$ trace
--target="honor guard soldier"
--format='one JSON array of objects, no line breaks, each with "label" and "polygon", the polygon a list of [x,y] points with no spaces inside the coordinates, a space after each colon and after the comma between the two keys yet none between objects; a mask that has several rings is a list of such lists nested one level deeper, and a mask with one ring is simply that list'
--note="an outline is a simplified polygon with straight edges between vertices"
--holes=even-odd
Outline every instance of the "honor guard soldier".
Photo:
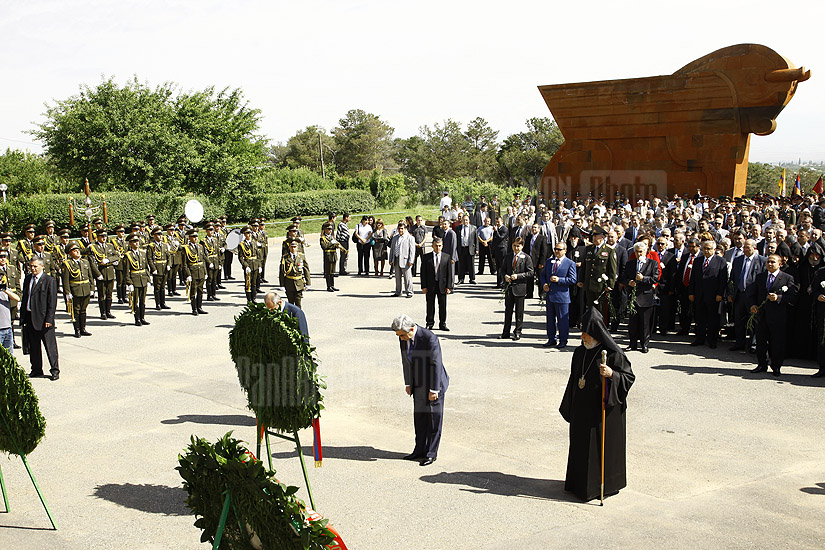
[{"label": "honor guard soldier", "polygon": [[584,288],[586,300],[586,308],[593,307],[598,300],[598,310],[604,318],[608,318],[606,308],[611,289],[615,287],[617,276],[617,260],[615,250],[605,243],[606,233],[603,228],[596,226],[592,233],[593,244],[587,246],[583,266],[583,282],[577,284]]},{"label": "honor guard soldier", "polygon": [[67,246],[69,257],[63,261],[63,284],[64,298],[69,305],[74,328],[74,334],[75,338],[92,335],[86,329],[86,313],[93,291],[93,272],[88,260],[81,257],[80,246],[76,243],[71,243]]},{"label": "honor guard soldier", "polygon": [[208,314],[202,307],[204,282],[207,276],[207,257],[205,249],[198,241],[198,232],[195,228],[187,231],[188,243],[182,247],[182,255],[183,259],[182,270],[189,285],[188,292],[188,297],[190,301],[193,315],[204,314]]},{"label": "honor guard soldier", "polygon": [[150,214],[146,219],[146,227],[148,232],[150,236],[152,235],[155,228],[159,226],[155,224],[156,217],[154,215]]},{"label": "honor guard soldier", "polygon": [[85,224],[80,226],[80,232],[81,236],[79,240],[79,245],[82,251],[86,249],[94,241],[90,237],[90,230],[88,225]]},{"label": "honor guard soldier", "polygon": [[206,281],[206,301],[219,301],[216,295],[217,287],[217,280],[221,265],[219,261],[219,243],[215,233],[214,225],[210,223],[205,226],[206,234],[201,243],[203,247],[206,257],[207,276]]},{"label": "honor guard soldier", "polygon": [[167,246],[169,254],[169,268],[167,276],[167,288],[168,296],[178,296],[181,294],[176,291],[177,280],[181,264],[180,248],[182,244],[175,229],[175,225],[170,223],[165,226],[166,233],[163,236],[163,241]]},{"label": "honor guard soldier", "polygon": [[216,289],[226,289],[222,284],[222,279],[225,262],[226,248],[226,242],[227,232],[225,226],[225,215],[222,221],[220,218],[214,222],[215,228],[215,235],[218,245],[218,270],[216,278]]},{"label": "honor guard soldier", "polygon": [[103,221],[101,217],[96,217],[91,220],[92,226],[89,237],[92,243],[97,241],[97,233],[103,229]]},{"label": "honor guard soldier", "polygon": [[18,258],[19,255],[18,250],[11,247],[12,239],[12,235],[7,232],[0,235],[0,249],[6,250],[8,254],[7,264],[14,265],[19,273],[23,273],[20,267],[20,262]]},{"label": "honor guard soldier", "polygon": [[225,249],[225,242],[230,231],[227,227],[227,219],[224,214],[220,219],[221,230],[223,238],[223,266],[222,275],[224,280],[231,280],[235,279],[231,275],[231,269],[233,258],[233,252]]},{"label": "honor guard soldier", "polygon": [[180,246],[178,253],[180,257],[180,261],[181,267],[178,272],[179,277],[179,281],[182,286],[185,286],[185,278],[183,264],[185,260],[183,248],[188,241],[186,234],[187,230],[186,222],[187,220],[185,216],[180,216],[177,220],[177,227],[175,230]]},{"label": "honor guard soldier", "polygon": [[304,246],[303,242],[299,239],[298,234],[298,229],[296,225],[291,225],[286,228],[286,232],[287,236],[282,244],[282,257],[289,252],[289,242],[292,240],[298,240],[298,250],[301,254],[305,254]]},{"label": "honor guard soldier", "polygon": [[43,262],[43,273],[51,276],[51,275],[57,271],[53,262],[52,255],[45,251],[45,241],[42,235],[35,237],[33,244],[33,252],[32,257],[40,258]]},{"label": "honor guard soldier", "polygon": [[18,261],[21,268],[25,273],[28,273],[29,267],[29,263],[33,254],[33,242],[35,235],[35,228],[34,224],[27,224],[24,228],[23,238],[17,241],[17,245]]},{"label": "honor guard soldier", "polygon": [[[54,256],[54,251],[55,247],[59,244],[59,237],[55,230],[55,222],[51,220],[47,220],[45,224],[45,233],[44,237],[45,245],[45,250]],[[62,261],[62,258],[59,259]]]},{"label": "honor guard soldier", "polygon": [[[18,267],[13,263],[9,262],[10,253],[8,248],[4,247],[0,249],[0,286],[11,290],[19,297],[21,294],[21,275]],[[10,317],[12,324],[12,339],[14,343],[14,322],[18,317],[18,300],[9,295]],[[19,347],[15,342],[14,344],[15,348]]]},{"label": "honor guard soldier", "polygon": [[66,248],[69,243],[70,233],[68,229],[63,229],[56,233],[57,239],[56,243],[51,251],[56,265],[58,265],[62,275],[63,262],[68,256]]},{"label": "honor guard soldier", "polygon": [[140,249],[140,236],[134,233],[128,237],[129,249],[126,253],[123,261],[125,265],[125,276],[131,309],[134,315],[136,326],[149,325],[145,318],[145,307],[146,293],[150,277],[148,267],[148,262],[145,251]]},{"label": "honor guard soldier", "polygon": [[244,270],[245,278],[245,288],[246,298],[248,302],[255,302],[255,297],[257,292],[258,278],[260,267],[257,250],[257,243],[252,240],[253,230],[249,227],[245,227],[242,231],[243,239],[239,244],[237,250],[238,258]]},{"label": "honor guard soldier", "polygon": [[263,249],[263,245],[260,240],[258,219],[252,219],[250,222],[250,227],[252,230],[252,240],[256,249],[256,253],[258,260],[258,264],[259,268],[258,272],[257,281],[255,288],[256,293],[260,292],[260,288],[265,267],[265,259]]},{"label": "honor guard soldier", "polygon": [[323,251],[324,258],[323,263],[324,276],[327,284],[327,291],[331,292],[338,291],[334,286],[334,279],[337,260],[337,252],[338,248],[343,248],[341,244],[336,240],[333,234],[333,223],[327,221],[322,228],[322,234],[320,237],[320,245]]},{"label": "honor guard soldier", "polygon": [[171,309],[166,304],[165,299],[166,291],[165,286],[167,278],[171,269],[171,257],[168,246],[163,239],[163,231],[159,226],[155,226],[151,233],[152,240],[147,247],[147,258],[150,272],[152,276],[153,288],[156,310]]},{"label": "honor guard soldier", "polygon": [[299,242],[297,239],[293,239],[288,242],[289,252],[281,259],[279,275],[280,286],[284,287],[289,302],[300,308],[303,292],[305,288],[310,286],[310,269],[305,257],[302,253],[298,252]]},{"label": "honor guard soldier", "polygon": [[105,229],[101,228],[95,231],[96,240],[85,251],[84,255],[89,261],[96,283],[101,320],[116,318],[111,312],[113,291],[117,279],[116,270],[120,262],[120,257],[114,245],[107,241],[108,234]]},{"label": "honor guard soldier", "polygon": [[260,283],[268,283],[265,277],[266,271],[266,266],[268,254],[268,236],[265,227],[264,219],[262,217],[258,222],[258,231],[256,235],[256,239],[260,244],[259,250],[260,254],[261,270],[260,278]]},{"label": "honor guard soldier", "polygon": [[129,247],[125,237],[125,228],[122,224],[115,227],[115,234],[110,241],[119,257],[119,262],[115,269],[116,281],[115,285],[117,293],[117,303],[120,304],[126,303],[126,277],[125,273],[127,268],[126,262],[124,261],[125,255]]}]

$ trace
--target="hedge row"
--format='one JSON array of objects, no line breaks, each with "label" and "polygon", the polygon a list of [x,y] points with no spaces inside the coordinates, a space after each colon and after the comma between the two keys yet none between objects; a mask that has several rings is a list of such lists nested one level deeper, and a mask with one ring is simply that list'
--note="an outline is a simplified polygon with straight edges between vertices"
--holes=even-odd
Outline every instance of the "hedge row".
[{"label": "hedge row", "polygon": [[[225,213],[231,222],[245,221],[253,217],[286,218],[296,215],[318,215],[333,211],[367,211],[375,208],[375,200],[369,191],[355,190],[319,190],[288,194],[266,194],[236,197],[225,204],[202,196],[178,196],[139,192],[112,192],[104,194],[107,205],[109,228],[120,223],[126,224],[144,219],[151,214],[155,214],[157,223],[162,224],[173,222],[183,213],[186,202],[191,199],[197,199],[204,206],[205,218],[210,220]],[[84,194],[42,194],[15,198],[0,204],[0,221],[4,230],[18,234],[27,223],[35,223],[41,231],[47,219],[54,220],[58,228],[70,226],[69,199],[74,197],[76,204],[83,206]],[[86,219],[76,208],[75,217],[76,224]],[[92,199],[98,204],[101,195],[93,192]],[[102,210],[97,214],[102,217]]]}]

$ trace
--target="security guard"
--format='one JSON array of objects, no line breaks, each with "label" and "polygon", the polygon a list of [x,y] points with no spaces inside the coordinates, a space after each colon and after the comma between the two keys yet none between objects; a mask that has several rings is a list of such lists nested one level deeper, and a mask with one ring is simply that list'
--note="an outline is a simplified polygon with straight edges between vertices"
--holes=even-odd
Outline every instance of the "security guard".
[{"label": "security guard", "polygon": [[86,311],[93,293],[93,272],[87,259],[81,257],[80,246],[76,243],[71,243],[67,246],[69,257],[63,261],[63,291],[67,304],[71,299],[72,315],[75,338],[92,335],[86,329]]},{"label": "security guard", "polygon": [[125,266],[125,278],[127,289],[131,296],[129,301],[134,315],[136,327],[151,324],[145,320],[145,307],[146,293],[150,277],[148,269],[148,262],[145,251],[140,249],[140,237],[136,232],[128,237],[129,249],[125,254],[124,260]]},{"label": "security guard", "polygon": [[583,263],[583,280],[580,286],[584,288],[586,300],[585,309],[594,306],[596,301],[599,301],[598,308],[599,312],[605,315],[607,303],[610,294],[609,290],[615,287],[617,275],[617,262],[615,250],[605,243],[606,233],[603,228],[596,226],[592,233],[593,244],[587,246]]},{"label": "security guard", "polygon": [[167,281],[167,291],[169,296],[179,296],[176,287],[178,274],[181,264],[181,258],[180,249],[182,242],[179,238],[178,234],[175,230],[175,226],[171,223],[165,226],[166,233],[163,237],[163,241],[167,246],[169,257]]},{"label": "security guard", "polygon": [[168,246],[163,240],[163,231],[159,226],[155,226],[151,233],[152,239],[147,248],[147,258],[150,272],[152,276],[154,296],[156,305],[155,310],[170,309],[165,302],[165,297],[166,293],[165,288],[166,279],[171,268],[171,259]]},{"label": "security guard", "polygon": [[116,278],[116,269],[120,262],[120,256],[112,243],[107,242],[107,231],[101,227],[95,231],[96,241],[89,245],[83,255],[88,259],[95,279],[101,320],[113,319],[116,317],[111,313],[112,297]]},{"label": "security guard", "polygon": [[294,305],[300,308],[301,306],[302,295],[305,288],[310,286],[310,269],[307,261],[304,255],[298,251],[299,240],[295,239],[291,239],[288,244],[289,248],[289,252],[282,258],[280,265],[279,276],[280,286],[285,288],[288,301]]},{"label": "security guard", "polygon": [[336,240],[333,234],[333,224],[330,222],[325,222],[322,228],[322,233],[320,237],[320,245],[323,251],[324,257],[323,269],[327,285],[327,291],[331,292],[338,291],[334,286],[334,282],[335,270],[338,257],[337,252],[337,248],[343,248],[341,244]]},{"label": "security guard", "polygon": [[219,261],[219,243],[215,233],[215,229],[214,224],[210,222],[205,227],[206,235],[201,243],[204,249],[206,256],[207,277],[206,282],[206,301],[219,301],[216,295],[217,287],[217,280],[221,265]]},{"label": "security guard", "polygon": [[125,273],[127,268],[126,263],[123,259],[129,247],[125,238],[125,228],[122,224],[115,227],[115,234],[110,240],[119,258],[119,262],[115,269],[117,297],[117,303],[120,304],[126,303],[126,278]]},{"label": "security guard", "polygon": [[182,256],[184,260],[182,266],[186,280],[189,284],[189,298],[191,303],[192,315],[208,314],[202,307],[204,282],[207,276],[207,255],[205,250],[201,243],[198,243],[198,232],[195,228],[187,231],[188,243],[182,247]]},{"label": "security guard", "polygon": [[246,227],[242,230],[243,240],[238,244],[237,252],[239,261],[244,269],[245,275],[245,289],[247,301],[255,303],[255,299],[257,292],[258,278],[260,266],[256,242],[252,240],[253,231],[250,227]]}]

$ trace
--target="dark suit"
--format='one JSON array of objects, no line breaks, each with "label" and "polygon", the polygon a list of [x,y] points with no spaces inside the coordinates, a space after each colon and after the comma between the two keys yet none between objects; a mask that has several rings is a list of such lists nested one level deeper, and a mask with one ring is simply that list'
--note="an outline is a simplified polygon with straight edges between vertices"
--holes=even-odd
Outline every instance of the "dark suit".
[{"label": "dark suit", "polygon": [[623,238],[624,239],[630,242],[630,246],[628,248],[632,247],[639,235],[642,233],[641,228],[635,228],[632,226],[625,231]]},{"label": "dark suit", "polygon": [[[658,283],[661,273],[659,262],[647,257],[639,270],[638,259],[628,260],[624,266],[621,279],[630,297],[634,288],[629,285],[629,281],[635,281],[635,313],[629,317],[628,323],[630,347],[635,349],[639,343],[642,349],[647,349],[652,329],[654,298],[654,286]],[[642,280],[636,280],[637,272],[642,275]],[[629,302],[628,307],[632,306]]]},{"label": "dark suit", "polygon": [[298,323],[298,327],[300,331],[305,337],[309,338],[308,327],[305,314],[299,307],[288,302],[284,302],[284,313],[296,319]]},{"label": "dark suit", "polygon": [[[788,307],[793,305],[796,297],[797,287],[792,276],[778,269],[769,290],[768,284],[769,271],[764,271],[757,276],[747,295],[748,307],[756,306],[761,307],[756,328],[756,349],[758,368],[767,370],[768,362],[774,372],[779,373],[785,356],[786,346],[788,315]],[[767,300],[768,293],[775,293],[779,296],[776,301]],[[788,289],[782,291],[783,286]]]},{"label": "dark suit", "polygon": [[495,263],[495,271],[497,278],[497,288],[503,288],[504,284],[504,271],[502,268],[504,258],[507,254],[509,245],[508,238],[508,229],[504,224],[499,227],[494,229],[492,241],[492,252]]},{"label": "dark suit", "polygon": [[[616,284],[611,291],[610,295],[610,299],[617,314],[615,318],[611,317],[605,319],[612,333],[619,329],[618,328],[625,306],[625,300],[626,296],[623,289],[619,288],[620,284]],[[621,246],[617,243],[613,248],[616,254],[617,264],[617,269],[622,270],[627,262],[628,256],[628,250]],[[608,308],[608,315],[610,312],[610,308]]]},{"label": "dark suit", "polygon": [[[550,289],[545,293],[546,315],[546,328],[548,341],[555,341],[557,326],[559,337],[558,342],[562,345],[566,345],[569,337],[569,309],[571,301],[571,288],[577,284],[577,269],[574,262],[565,256],[560,261],[554,257],[546,262],[540,274],[539,284],[543,287],[546,283]],[[550,278],[554,275],[558,277],[558,282],[551,282]]]},{"label": "dark suit", "polygon": [[750,346],[751,340],[746,333],[746,325],[750,314],[747,296],[755,282],[758,275],[766,270],[766,258],[755,253],[750,259],[744,282],[742,277],[745,260],[745,256],[741,255],[735,258],[733,262],[728,287],[733,290],[728,294],[733,304],[733,316],[735,340],[735,347],[744,349],[746,345]]},{"label": "dark suit", "polygon": [[448,228],[442,238],[443,244],[442,252],[447,253],[454,263],[458,261],[459,258],[458,253],[457,234],[453,230]]},{"label": "dark suit", "polygon": [[[438,339],[431,331],[417,325],[413,341],[400,340],[404,379],[405,385],[410,387],[414,404],[415,445],[412,455],[416,457],[436,457],[440,441],[443,417],[444,398],[449,385],[449,377],[442,362],[441,349]],[[430,390],[438,392],[438,398],[434,401],[429,401],[428,396]]]},{"label": "dark suit", "polygon": [[720,302],[716,299],[725,295],[728,277],[727,264],[723,257],[713,254],[708,263],[707,267],[704,266],[705,258],[701,254],[695,259],[690,277],[689,294],[694,296],[694,308],[696,320],[696,334],[697,342],[706,342],[710,345],[715,346],[719,335],[720,321]]},{"label": "dark suit", "polygon": [[[465,275],[469,275],[470,283],[475,283],[475,278],[474,257],[476,253],[478,242],[477,230],[476,226],[471,225],[465,226],[460,224],[455,231],[458,250],[458,263],[457,278],[460,283],[464,282]],[[465,233],[466,233],[467,246],[463,244]]]},{"label": "dark suit", "polygon": [[23,285],[23,291],[20,304],[21,322],[24,341],[24,353],[28,349],[31,365],[31,374],[38,376],[43,376],[41,342],[45,348],[50,365],[51,376],[59,376],[58,352],[55,334],[55,315],[57,304],[57,284],[55,279],[43,272],[31,290],[29,290],[32,278],[31,274],[26,275]]},{"label": "dark suit", "polygon": [[[688,334],[692,322],[691,313],[691,304],[688,298],[690,291],[690,275],[688,274],[687,284],[685,284],[685,276],[687,268],[692,270],[693,262],[689,251],[685,248],[681,255],[681,259],[677,264],[676,272],[673,278],[671,287],[676,301],[679,305],[680,312],[679,316],[680,326],[680,334]],[[700,256],[697,253],[696,257]]]},{"label": "dark suit", "polygon": [[439,315],[439,327],[446,326],[447,311],[446,306],[448,289],[451,293],[454,286],[454,264],[450,261],[450,257],[442,251],[436,273],[435,254],[431,252],[422,256],[422,266],[420,276],[421,288],[426,291],[426,325],[431,328],[434,324],[436,299],[438,301]]},{"label": "dark suit", "polygon": [[[530,245],[528,250],[526,246],[524,252],[530,254],[532,263],[534,267],[536,281],[540,275],[548,255],[548,250],[545,236],[539,233],[533,237],[532,232],[527,241]],[[527,298],[533,298],[534,294],[534,281],[529,281],[527,289]],[[541,296],[542,294],[541,286],[539,285],[538,295]]]},{"label": "dark suit", "polygon": [[505,258],[503,267],[505,274],[516,278],[511,280],[505,294],[505,321],[502,336],[506,337],[510,332],[513,310],[515,309],[516,320],[514,334],[520,337],[522,330],[525,297],[527,293],[527,284],[533,282],[534,270],[530,256],[523,252],[519,254],[514,267],[514,255],[512,252]]}]

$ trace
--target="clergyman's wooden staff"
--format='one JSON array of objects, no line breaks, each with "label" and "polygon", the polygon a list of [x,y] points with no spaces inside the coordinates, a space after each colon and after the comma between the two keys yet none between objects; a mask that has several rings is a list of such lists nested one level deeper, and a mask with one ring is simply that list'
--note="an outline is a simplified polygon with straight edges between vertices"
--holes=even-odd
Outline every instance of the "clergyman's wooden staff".
[{"label": "clergyman's wooden staff", "polygon": [[[601,429],[601,483],[600,506],[603,506],[604,498],[604,483],[605,451],[604,447],[605,443],[605,421],[606,417],[605,408],[605,396],[606,380],[604,376],[602,376],[601,409],[602,416]],[[606,364],[607,354],[606,350],[602,350],[601,355],[601,360],[602,364]]]}]

